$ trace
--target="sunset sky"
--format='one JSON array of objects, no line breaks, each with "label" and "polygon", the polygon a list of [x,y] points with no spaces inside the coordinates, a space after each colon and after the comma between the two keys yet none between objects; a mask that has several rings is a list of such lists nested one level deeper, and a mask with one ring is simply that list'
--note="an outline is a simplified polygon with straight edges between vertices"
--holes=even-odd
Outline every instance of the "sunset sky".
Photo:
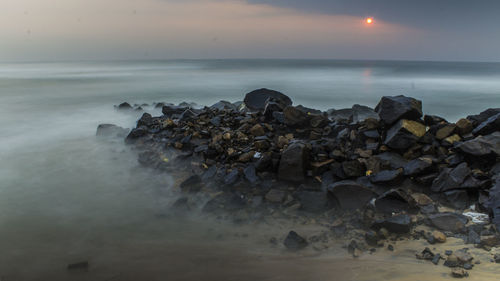
[{"label": "sunset sky", "polygon": [[[358,59],[450,60],[469,61],[500,61],[500,1],[492,0],[378,0],[334,0],[328,1],[312,0],[96,0],[3,0],[0,12],[0,61],[116,59],[233,58],[311,58]],[[374,24],[366,24],[366,17],[374,17]]]}]

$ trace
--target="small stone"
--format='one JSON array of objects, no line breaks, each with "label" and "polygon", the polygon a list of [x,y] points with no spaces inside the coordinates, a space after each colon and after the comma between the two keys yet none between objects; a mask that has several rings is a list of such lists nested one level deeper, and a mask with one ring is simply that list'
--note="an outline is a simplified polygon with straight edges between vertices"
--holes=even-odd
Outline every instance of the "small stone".
[{"label": "small stone", "polygon": [[389,251],[394,251],[394,246],[391,244],[389,244],[387,248]]},{"label": "small stone", "polygon": [[436,242],[441,243],[447,242],[446,241],[446,235],[443,233],[439,231],[434,231],[433,230],[432,235]]},{"label": "small stone", "polygon": [[461,268],[453,268],[451,272],[452,277],[457,278],[461,278],[468,277],[468,272]]},{"label": "small stone", "polygon": [[291,250],[299,250],[305,248],[308,244],[305,238],[302,237],[294,231],[290,231],[286,238],[284,242],[285,247]]},{"label": "small stone", "polygon": [[431,262],[436,265],[438,265],[439,261],[441,258],[440,254],[438,253],[439,254],[434,254],[436,255],[432,258]]},{"label": "small stone", "polygon": [[250,133],[254,136],[261,136],[265,134],[265,130],[264,129],[260,124],[258,124],[254,125],[250,130]]}]

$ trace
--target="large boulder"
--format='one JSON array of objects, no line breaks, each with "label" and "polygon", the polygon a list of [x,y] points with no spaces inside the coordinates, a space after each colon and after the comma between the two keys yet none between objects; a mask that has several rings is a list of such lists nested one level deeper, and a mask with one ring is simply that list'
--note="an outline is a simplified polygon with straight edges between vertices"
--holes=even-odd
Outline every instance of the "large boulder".
[{"label": "large boulder", "polygon": [[378,195],[368,188],[354,181],[347,180],[345,181],[341,181],[331,184],[328,188],[328,192],[332,195],[336,202],[339,208],[347,210],[361,209],[374,198]]},{"label": "large boulder", "polygon": [[394,124],[397,120],[401,119],[418,120],[422,115],[422,105],[421,101],[415,99],[410,97],[400,95],[398,96],[384,96],[376,107],[375,110],[379,115],[382,121],[387,124]]},{"label": "large boulder", "polygon": [[277,101],[281,104],[288,105],[292,105],[292,102],[290,98],[282,93],[269,89],[263,88],[261,89],[255,90],[246,94],[244,99],[244,103],[247,108],[254,111],[260,111],[265,110],[266,102],[269,98],[273,98],[276,102]]},{"label": "large boulder", "polygon": [[402,119],[392,126],[387,133],[385,144],[390,147],[394,149],[399,149],[401,150],[406,149],[414,145],[417,141],[419,139],[425,135],[426,129],[424,125],[418,122],[404,119]]},{"label": "large boulder", "polygon": [[500,113],[497,114],[492,116],[475,128],[472,132],[475,135],[486,135],[492,133],[496,131],[500,131]]},{"label": "large boulder", "polygon": [[448,212],[443,213],[439,213],[435,214],[429,216],[429,220],[432,225],[437,228],[444,231],[450,231],[454,233],[463,233],[466,229],[465,225],[467,224],[468,219],[464,215]]},{"label": "large boulder", "polygon": [[299,182],[303,181],[305,178],[305,173],[308,166],[308,150],[306,146],[302,143],[297,142],[290,145],[288,147],[282,154],[279,166],[278,176],[280,180]]},{"label": "large boulder", "polygon": [[495,132],[491,134],[486,136],[479,136],[471,140],[460,143],[456,146],[458,149],[467,154],[475,156],[485,156],[493,153],[500,156],[500,132]]}]

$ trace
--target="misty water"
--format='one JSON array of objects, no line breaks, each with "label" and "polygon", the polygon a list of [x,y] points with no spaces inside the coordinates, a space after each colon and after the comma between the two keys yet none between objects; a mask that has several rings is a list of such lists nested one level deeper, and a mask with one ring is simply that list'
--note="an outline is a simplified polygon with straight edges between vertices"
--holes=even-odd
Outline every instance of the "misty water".
[{"label": "misty water", "polygon": [[[187,101],[208,106],[220,100],[241,101],[246,92],[263,87],[275,89],[289,95],[296,104],[322,109],[349,107],[356,103],[374,107],[382,95],[406,94],[423,100],[424,113],[440,115],[452,121],[491,107],[500,107],[500,64],[486,63],[387,62],[252,60],[214,61],[191,61],[88,62],[72,63],[4,63],[0,65],[0,280],[288,280],[335,280],[334,276],[347,280],[409,280],[426,269],[430,278],[444,278],[445,269],[431,269],[414,261],[413,252],[403,250],[390,255],[364,258],[354,262],[341,250],[319,255],[314,250],[294,255],[269,244],[269,237],[282,238],[291,227],[287,222],[254,226],[234,225],[193,215],[182,218],[169,217],[169,207],[178,195],[175,175],[159,173],[140,167],[135,154],[120,140],[98,139],[94,136],[99,123],[111,123],[128,128],[133,127],[141,113],[120,113],[112,107],[126,100],[132,104]],[[66,271],[66,264],[89,260],[91,270],[84,274],[71,274]],[[482,275],[470,278],[489,278],[495,272],[486,268]],[[407,269],[403,272],[394,263],[395,259]],[[302,224],[303,231],[315,231]],[[159,115],[159,110],[147,109]]]}]

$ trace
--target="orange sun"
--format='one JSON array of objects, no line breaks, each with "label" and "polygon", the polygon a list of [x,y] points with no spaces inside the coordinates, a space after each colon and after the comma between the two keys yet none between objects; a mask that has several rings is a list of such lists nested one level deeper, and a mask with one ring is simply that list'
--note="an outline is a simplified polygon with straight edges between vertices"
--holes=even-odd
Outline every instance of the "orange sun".
[{"label": "orange sun", "polygon": [[370,18],[366,18],[365,22],[368,24],[373,24],[374,21],[373,18],[369,17]]}]

